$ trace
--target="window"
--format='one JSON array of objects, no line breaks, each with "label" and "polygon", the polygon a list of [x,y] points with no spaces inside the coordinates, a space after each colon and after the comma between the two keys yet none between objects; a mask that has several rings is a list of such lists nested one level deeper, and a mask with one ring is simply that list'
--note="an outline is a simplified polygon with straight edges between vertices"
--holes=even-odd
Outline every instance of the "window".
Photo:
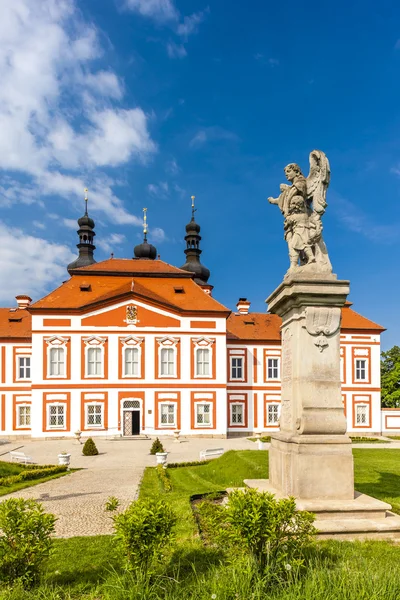
[{"label": "window", "polygon": [[175,404],[161,404],[160,409],[161,421],[161,425],[170,426],[174,426],[175,424]]},{"label": "window", "polygon": [[87,376],[102,376],[102,349],[98,347],[89,347],[87,351]]},{"label": "window", "polygon": [[356,380],[358,381],[362,381],[367,379],[366,370],[366,363],[367,363],[366,359],[357,359],[355,360],[356,372]]},{"label": "window", "polygon": [[207,348],[198,348],[196,351],[196,376],[210,376],[210,350]]},{"label": "window", "polygon": [[267,379],[279,379],[279,358],[268,358],[267,361]]},{"label": "window", "polygon": [[196,426],[206,426],[211,427],[211,403],[197,403],[196,406]]},{"label": "window", "polygon": [[62,377],[65,373],[64,360],[65,353],[64,348],[51,348],[49,353],[50,365],[50,376],[58,377]]},{"label": "window", "polygon": [[243,379],[243,357],[231,357],[231,379]]},{"label": "window", "polygon": [[103,405],[101,404],[87,404],[86,411],[87,409],[86,416],[86,427],[102,427]]},{"label": "window", "polygon": [[234,403],[230,404],[230,411],[231,415],[230,424],[233,425],[243,425],[244,423],[244,405],[242,404],[232,404]]},{"label": "window", "polygon": [[268,403],[267,406],[267,424],[270,425],[276,425],[278,424],[279,416],[279,405],[277,404]]},{"label": "window", "polygon": [[172,348],[161,348],[161,376],[174,376],[175,372],[175,350]]},{"label": "window", "polygon": [[50,405],[48,409],[48,420],[49,428],[65,428],[65,406],[61,404],[59,405]]},{"label": "window", "polygon": [[31,423],[31,407],[26,405],[22,405],[17,407],[17,426],[20,427],[30,427]]},{"label": "window", "polygon": [[18,359],[18,379],[30,379],[31,373],[31,359],[32,358],[28,357],[19,356]]},{"label": "window", "polygon": [[356,404],[356,425],[359,426],[369,426],[369,412],[368,408],[369,408],[367,404]]},{"label": "window", "polygon": [[139,377],[139,352],[138,348],[125,348],[124,353],[124,375],[126,376]]}]

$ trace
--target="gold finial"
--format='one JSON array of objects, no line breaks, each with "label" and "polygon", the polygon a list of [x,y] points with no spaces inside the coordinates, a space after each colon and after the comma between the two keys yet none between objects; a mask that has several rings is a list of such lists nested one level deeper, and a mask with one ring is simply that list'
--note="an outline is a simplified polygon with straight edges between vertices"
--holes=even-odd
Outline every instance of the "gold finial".
[{"label": "gold finial", "polygon": [[196,209],[195,208],[195,196],[193,195],[191,196],[192,204],[192,218],[194,221],[194,213]]},{"label": "gold finial", "polygon": [[145,238],[146,239],[147,234],[148,230],[147,219],[147,208],[143,208],[144,218],[143,226],[143,230]]}]

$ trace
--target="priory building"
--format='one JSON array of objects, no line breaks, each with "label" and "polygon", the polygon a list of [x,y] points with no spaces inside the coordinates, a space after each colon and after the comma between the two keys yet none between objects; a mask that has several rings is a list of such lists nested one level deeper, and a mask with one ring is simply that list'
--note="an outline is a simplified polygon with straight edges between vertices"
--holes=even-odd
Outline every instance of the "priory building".
[{"label": "priory building", "polygon": [[[147,226],[145,214],[143,243],[134,247],[134,258],[111,258],[97,263],[94,257],[95,222],[88,214],[86,201],[85,215],[78,220],[79,256],[68,268],[69,278],[51,293],[33,303],[28,295],[17,295],[15,307],[0,309],[0,437],[67,438],[80,430],[84,436],[106,436],[171,435],[178,429],[183,436],[222,437],[276,431],[279,427],[281,399],[281,321],[277,315],[251,312],[249,300],[240,297],[234,313],[218,302],[209,283],[210,271],[201,263],[200,226],[195,220],[192,200],[192,217],[186,228],[185,264],[178,268],[158,259],[156,249],[147,239]],[[384,328],[357,313],[349,302],[342,310],[341,339],[341,371],[343,404],[349,431],[355,436],[400,430],[400,412],[380,410],[380,336]]]}]

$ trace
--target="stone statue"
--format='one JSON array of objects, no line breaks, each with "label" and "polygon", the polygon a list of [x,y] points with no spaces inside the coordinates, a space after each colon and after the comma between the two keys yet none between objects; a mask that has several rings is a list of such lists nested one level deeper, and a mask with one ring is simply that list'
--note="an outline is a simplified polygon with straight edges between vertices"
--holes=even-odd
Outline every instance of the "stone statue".
[{"label": "stone statue", "polygon": [[281,193],[278,198],[269,197],[268,202],[278,205],[284,217],[284,235],[289,247],[290,268],[286,274],[287,277],[297,272],[332,274],[332,268],[322,234],[323,228],[321,219],[327,206],[326,197],[326,191],[329,185],[330,177],[329,161],[324,153],[318,150],[313,150],[310,154],[310,173],[306,179],[303,175],[299,166],[294,163],[287,165],[284,170],[287,179],[291,185],[281,184],[280,189]]}]

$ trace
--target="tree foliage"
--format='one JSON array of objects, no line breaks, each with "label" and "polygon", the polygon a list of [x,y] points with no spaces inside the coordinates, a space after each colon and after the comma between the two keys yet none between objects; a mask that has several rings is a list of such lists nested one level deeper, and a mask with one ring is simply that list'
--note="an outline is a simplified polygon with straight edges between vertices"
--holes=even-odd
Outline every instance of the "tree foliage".
[{"label": "tree foliage", "polygon": [[400,408],[400,346],[395,346],[386,352],[381,352],[381,392],[382,406],[388,408]]}]

